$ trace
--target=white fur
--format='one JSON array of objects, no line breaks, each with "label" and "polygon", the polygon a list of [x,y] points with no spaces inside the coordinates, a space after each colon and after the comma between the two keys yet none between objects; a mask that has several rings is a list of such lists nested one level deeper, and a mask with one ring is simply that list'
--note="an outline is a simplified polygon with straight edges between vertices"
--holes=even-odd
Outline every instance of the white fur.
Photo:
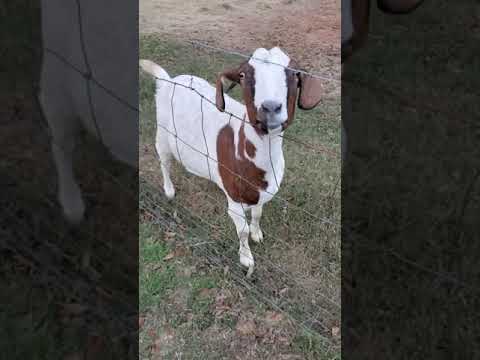
[{"label": "white fur", "polygon": [[[230,119],[229,112],[240,118],[248,116],[244,105],[225,94],[225,113],[219,112],[216,106],[204,100],[202,104],[203,112],[203,130],[202,125],[201,97],[190,89],[164,81],[167,80],[193,88],[214,103],[215,99],[216,89],[205,80],[191,75],[182,75],[171,79],[161,67],[148,61],[140,60],[140,66],[152,75],[159,75],[156,81],[156,108],[157,124],[156,147],[161,163],[165,192],[168,197],[173,197],[174,191],[169,172],[170,160],[172,156],[184,166],[190,173],[211,180],[224,191],[228,202],[228,213],[235,225],[240,242],[239,254],[241,264],[253,269],[254,261],[248,242],[250,232],[254,241],[259,242],[264,238],[259,224],[263,205],[270,200],[278,190],[284,174],[285,163],[282,148],[281,129],[276,130],[264,136],[260,137],[249,123],[244,124],[245,137],[256,146],[255,156],[251,159],[257,167],[266,171],[265,180],[269,182],[266,191],[261,191],[259,203],[254,206],[234,202],[225,190],[219,171],[217,160],[217,138],[221,129],[230,122],[234,132],[234,143],[237,150],[239,129],[244,122],[234,118]],[[264,99],[277,99],[286,105],[286,80],[283,68],[273,65],[265,65],[253,60],[257,86],[255,104],[260,103]],[[290,59],[276,47],[270,51],[259,49],[254,54],[287,66]],[[252,208],[252,224],[248,226],[245,211]],[[172,118],[172,94],[174,115]],[[175,132],[180,140],[175,139]],[[210,159],[205,156],[208,152]]]},{"label": "white fur", "polygon": [[[68,220],[76,224],[83,219],[85,208],[80,189],[75,179],[72,162],[78,130],[81,126],[94,136],[101,138],[104,144],[117,159],[136,167],[138,162],[138,117],[136,111],[119,102],[96,85],[92,85],[92,99],[100,134],[98,134],[91,111],[87,95],[87,82],[83,76],[49,52],[45,50],[42,63],[39,99],[45,116],[51,130],[52,138],[52,151],[58,175],[58,195],[59,201]],[[138,72],[124,70],[136,62],[134,49],[137,43],[136,33],[123,26],[118,14],[129,14],[134,8],[129,2],[81,0],[84,39],[90,63],[94,77],[128,103],[134,106],[138,103],[137,95],[131,90],[138,80]],[[87,68],[81,48],[79,19],[76,0],[41,0],[42,26],[42,40],[44,48],[54,50],[81,71],[86,72]],[[119,7],[125,7],[118,12],[110,10]]]},{"label": "white fur", "polygon": [[288,117],[287,98],[288,89],[286,79],[285,68],[290,64],[290,57],[276,46],[269,51],[263,48],[257,49],[252,56],[248,63],[255,69],[255,90],[254,105],[259,110],[263,102],[268,101],[274,101],[283,105],[280,113],[276,115],[278,123],[282,123],[286,121]]}]

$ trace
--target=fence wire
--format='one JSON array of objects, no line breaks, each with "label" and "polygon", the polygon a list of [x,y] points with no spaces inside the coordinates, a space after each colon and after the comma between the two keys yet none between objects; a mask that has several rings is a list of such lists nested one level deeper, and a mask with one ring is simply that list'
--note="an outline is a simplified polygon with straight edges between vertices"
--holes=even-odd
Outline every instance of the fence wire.
[{"label": "fence wire", "polygon": [[[156,191],[155,187],[147,182],[142,181],[142,186],[143,192],[142,197],[144,200],[141,205],[141,209],[150,214],[155,218],[160,218],[171,217],[175,210],[181,211],[185,218],[189,220],[189,225],[195,228],[195,233],[194,241],[188,239],[185,235],[181,237],[193,248],[197,248],[206,256],[206,260],[208,261],[221,259],[222,268],[227,264],[231,267],[229,271],[237,276],[243,277],[250,287],[254,286],[259,294],[264,298],[269,299],[269,304],[275,304],[275,308],[282,310],[283,313],[288,312],[286,309],[291,309],[296,304],[286,298],[276,302],[273,296],[272,298],[271,290],[266,286],[254,283],[245,278],[242,266],[236,261],[231,261],[230,256],[237,253],[237,246],[234,244],[221,244],[227,247],[220,250],[215,246],[208,246],[203,240],[208,237],[212,230],[208,227],[216,227],[203,217],[194,213],[186,206],[182,204],[178,204],[174,206],[166,204],[153,195]],[[331,299],[319,294],[330,306],[311,306],[311,310],[305,310],[301,315],[289,316],[298,321],[305,323],[312,322],[321,316],[325,322],[333,323],[338,317],[339,305]],[[284,271],[276,263],[261,255],[256,255],[261,261],[262,275],[271,272],[277,272],[283,275],[279,281],[279,285],[294,284],[299,280]],[[324,323],[318,323],[322,334],[326,337],[330,330]],[[231,237],[225,229],[220,232],[226,238]],[[300,296],[309,295],[304,292],[296,295]],[[196,238],[199,242],[194,242]]]},{"label": "fence wire", "polygon": [[[198,249],[214,267],[222,267],[226,264],[232,266],[231,276],[242,286],[255,293],[262,302],[285,314],[301,327],[319,334],[329,345],[336,346],[329,335],[328,324],[339,319],[340,304],[338,300],[319,294],[323,301],[322,306],[313,306],[300,314],[293,315],[288,307],[293,305],[287,300],[282,303],[277,302],[269,290],[256,283],[250,281],[244,277],[243,270],[238,263],[214,246],[209,246],[215,242],[207,241],[211,228],[217,228],[203,217],[190,211],[181,204],[176,204],[176,209],[180,209],[185,216],[203,235],[195,244],[185,237],[184,241],[190,241],[190,246],[194,249]],[[87,93],[91,116],[94,122],[98,138],[102,141],[102,137],[91,92],[93,84],[127,108],[136,111],[140,116],[140,109],[135,105],[131,104],[97,79],[89,62],[83,30],[82,10],[80,0],[76,0],[80,33],[79,39],[86,67],[86,72],[79,68],[52,48],[44,47],[44,53],[55,57],[69,68],[82,76],[87,83]],[[148,196],[144,194],[141,210],[151,215],[158,223],[166,228],[172,223],[169,219],[172,215],[172,205],[153,197],[151,192]],[[289,273],[263,255],[257,253],[256,257],[260,258],[260,270],[265,269],[262,274],[266,276],[271,271],[281,274],[284,284],[291,284],[305,293],[309,291],[302,286],[300,277]],[[466,283],[452,277],[424,267],[396,253],[392,250],[377,249],[409,266],[458,285],[468,287]],[[361,83],[359,85],[373,91],[381,91],[383,95],[391,98],[402,104],[416,108],[443,114],[444,111],[403,100],[409,98],[403,95],[387,89],[372,89],[371,84]],[[307,216],[313,221],[330,225],[330,230],[339,231],[340,225],[338,221],[326,218],[321,218],[286,199],[276,194],[275,199],[281,200],[291,209],[298,211]],[[283,139],[302,146],[312,152],[326,154],[330,157],[340,159],[339,154],[324,147],[310,144],[290,136],[282,135]],[[173,92],[171,102],[172,117],[174,117],[174,99],[176,86],[180,86],[188,88],[199,96],[202,112],[202,130],[203,128],[203,107],[206,103],[215,104],[195,89],[166,79],[159,79],[173,84]],[[195,40],[190,42],[190,44],[226,54],[249,58],[247,55],[214,47]],[[327,81],[338,82],[341,80],[316,74],[308,73],[299,69],[290,69]],[[192,148],[204,155],[210,170],[210,161],[216,162],[218,166],[226,167],[211,157],[207,146],[206,154],[198,149]],[[173,133],[166,129],[177,140],[177,151],[180,159],[180,152],[178,146],[179,141],[190,147],[192,146],[179,137],[176,127]],[[121,186],[123,191],[130,193],[132,197],[136,197],[129,189],[125,189],[116,179],[114,175],[104,171],[106,176]],[[246,122],[247,119],[228,113],[229,121],[236,120]],[[237,244],[233,245],[227,249],[227,254],[237,254]],[[18,251],[18,244],[9,244],[9,248],[13,251]],[[23,254],[34,261],[37,255],[33,253]],[[44,127],[51,141],[55,144],[55,139],[51,137],[49,128]],[[248,184],[248,179],[243,179],[241,174],[231,173]],[[151,189],[151,185],[142,180],[142,187]],[[234,235],[223,230],[221,234],[228,238]],[[326,276],[336,276],[325,270]],[[345,79],[357,84],[357,80]],[[246,220],[245,214],[237,214]],[[216,199],[209,194],[210,199]],[[87,236],[95,237],[93,233]],[[153,191],[159,193],[158,188]],[[205,133],[203,133],[206,146]],[[456,114],[451,114],[454,119]],[[55,272],[55,276],[61,276]],[[279,66],[283,65],[272,63]],[[192,184],[191,180],[187,181]]]},{"label": "fence wire", "polygon": [[[311,306],[303,311],[301,315],[292,316],[290,310],[296,305],[285,298],[281,304],[275,302],[270,289],[263,289],[257,284],[246,280],[242,266],[237,263],[238,245],[234,243],[225,252],[231,256],[218,256],[219,252],[214,246],[205,246],[203,243],[189,245],[201,249],[207,261],[216,267],[227,264],[232,267],[232,277],[258,295],[258,299],[275,309],[282,312],[299,326],[308,332],[312,331],[333,347],[330,331],[332,325],[338,323],[340,307],[338,298],[331,298],[318,292],[317,294],[325,306]],[[204,106],[216,106],[213,102],[202,94],[191,85],[190,87],[165,79],[159,79],[169,82],[173,85],[172,98],[170,104],[173,119],[175,115],[174,100],[177,86],[188,88],[199,96],[202,116],[202,130],[207,152],[196,149],[178,135],[178,130],[174,122],[173,132],[168,129],[164,128],[170,135],[175,137],[178,156],[181,161],[181,154],[178,144],[180,142],[205,156],[209,169],[209,173],[211,178],[210,162],[212,161],[218,166],[227,169],[232,175],[241,180],[241,184],[247,186],[255,186],[249,180],[236,173],[212,157],[209,151],[203,123],[205,121],[203,112]],[[87,66],[87,71],[83,71],[53,49],[45,48],[45,53],[55,57],[83,77],[88,84],[88,95],[91,116],[94,121],[98,139],[102,142],[101,128],[96,115],[94,102],[91,96],[91,88],[93,84],[100,88],[115,99],[121,104],[140,114],[140,109],[115,94],[115,92],[96,79],[91,69]],[[263,271],[265,277],[271,272],[281,275],[283,279],[280,283],[291,288],[295,288],[298,294],[308,295],[307,290],[302,287],[300,283],[303,279],[300,276],[288,273],[277,264],[260,254],[254,254],[258,258],[257,267],[257,272]],[[335,233],[339,233],[339,225],[338,221],[326,218],[321,218],[286,199],[276,194],[275,199],[282,201],[287,206],[293,210],[300,212],[311,219],[312,223],[320,229],[325,230],[320,224],[328,224]],[[326,154],[329,158],[340,158],[337,153],[326,148],[321,148],[292,137],[281,135],[284,140],[303,146],[311,152]],[[205,235],[211,231],[212,224],[184,207],[182,212],[190,219],[196,219],[197,223],[195,229],[201,229]],[[235,120],[247,123],[246,117],[239,117],[232,113],[227,113],[230,122]],[[145,209],[145,204],[152,206],[152,201],[144,197],[142,209],[152,214],[151,209]],[[166,225],[165,221],[161,220],[167,216],[165,210],[160,218],[157,213],[156,217],[160,224]],[[49,129],[45,128],[52,143],[61,147],[52,136]],[[248,225],[244,209],[243,214],[233,212],[244,219],[244,226]],[[102,170],[111,180],[115,182],[115,177],[106,171]],[[334,274],[325,269],[325,276],[334,278]],[[223,230],[222,235],[226,238],[233,236]],[[82,52],[88,65],[88,57],[86,51]],[[278,187],[277,174],[273,174]],[[268,232],[264,232],[266,236],[273,236]],[[86,50],[86,46],[82,46],[82,50]],[[95,238],[93,232],[90,237]],[[82,37],[80,42],[85,42]],[[190,184],[194,183],[189,180]]]}]

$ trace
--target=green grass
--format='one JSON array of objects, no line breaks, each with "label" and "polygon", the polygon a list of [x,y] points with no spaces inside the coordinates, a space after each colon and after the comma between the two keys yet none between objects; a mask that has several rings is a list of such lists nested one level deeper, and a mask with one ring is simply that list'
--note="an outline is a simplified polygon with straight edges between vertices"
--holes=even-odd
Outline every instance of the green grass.
[{"label": "green grass", "polygon": [[[262,223],[265,239],[262,245],[252,245],[252,252],[256,260],[255,283],[251,284],[257,292],[246,291],[246,300],[239,302],[251,304],[254,312],[259,318],[271,302],[278,303],[282,309],[300,321],[317,316],[327,328],[339,322],[339,310],[323,298],[326,297],[340,304],[340,231],[318,220],[323,217],[339,223],[340,215],[340,159],[285,140],[286,173],[279,195],[264,208]],[[188,288],[187,309],[194,314],[192,320],[184,322],[186,316],[177,316],[170,322],[183,329],[188,322],[190,338],[200,331],[208,332],[218,328],[233,331],[239,319],[236,312],[217,319],[212,314],[213,299],[199,297],[199,289],[212,288],[244,292],[238,281],[245,277],[238,263],[238,242],[233,224],[226,214],[225,197],[213,184],[190,175],[177,165],[172,169],[172,180],[176,188],[176,199],[167,203],[162,193],[162,180],[154,146],[155,123],[154,80],[141,72],[140,77],[140,175],[149,185],[147,191],[144,185],[140,201],[141,205],[152,208],[157,217],[171,219],[173,212],[180,220],[174,223],[175,232],[183,242],[193,246],[196,261],[207,263],[210,269],[199,279],[193,277],[186,281],[170,275],[176,270],[160,262],[156,275],[148,275],[164,281],[154,298],[159,302],[163,295],[165,308],[172,300],[164,295],[179,289]],[[213,83],[216,75],[222,69],[239,65],[238,57],[211,52],[163,39],[155,34],[141,37],[140,57],[152,60],[164,67],[170,75],[191,74],[202,77]],[[319,107],[309,112],[297,110],[295,121],[285,134],[320,149],[340,153],[340,99],[323,99]],[[296,341],[303,342],[291,334],[292,346],[296,352],[313,359],[319,352],[328,358],[335,358],[335,353],[328,352],[323,342],[310,346],[295,346]],[[228,353],[227,344],[209,339],[200,339],[190,346],[198,351],[212,347],[220,354]],[[142,237],[151,239],[150,224],[156,221],[149,217],[142,226]],[[272,349],[265,345],[258,350],[257,356],[266,356],[282,349]],[[164,255],[167,250],[156,244],[151,256]],[[334,317],[320,319],[319,307],[328,310]],[[282,298],[275,292],[288,287],[288,293]],[[240,99],[239,89],[232,91],[234,98]],[[145,299],[152,299],[150,292],[146,290]],[[225,276],[222,271],[226,265],[228,270]],[[161,235],[155,235],[161,243]],[[152,309],[149,316],[155,316]],[[194,246],[198,243],[206,245]]]},{"label": "green grass", "polygon": [[163,259],[168,253],[168,248],[162,241],[157,241],[154,232],[154,227],[148,224],[141,223],[139,229],[140,248],[139,275],[139,306],[141,311],[150,306],[159,302],[168,290],[174,287],[176,282],[176,278],[172,267],[168,264],[158,267],[157,264],[163,264]]},{"label": "green grass", "polygon": [[294,338],[293,343],[293,347],[299,352],[305,355],[305,360],[340,360],[341,356],[340,353],[325,353],[325,342],[320,338],[314,334],[304,331],[300,331],[298,335]]}]

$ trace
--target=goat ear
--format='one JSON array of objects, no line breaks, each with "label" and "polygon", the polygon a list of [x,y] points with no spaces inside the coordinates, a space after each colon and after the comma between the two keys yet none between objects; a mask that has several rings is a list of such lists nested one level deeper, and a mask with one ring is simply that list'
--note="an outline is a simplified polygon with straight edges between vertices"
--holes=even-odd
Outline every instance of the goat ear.
[{"label": "goat ear", "polygon": [[238,69],[228,70],[223,72],[217,76],[216,85],[216,106],[219,111],[224,112],[225,110],[224,88],[223,88],[225,80],[227,79],[233,82],[227,90],[227,92],[231,90],[239,81],[239,77],[240,77]]},{"label": "goat ear", "polygon": [[225,112],[225,103],[223,85],[223,74],[219,74],[216,81],[216,105],[217,109],[221,112]]},{"label": "goat ear", "polygon": [[310,110],[317,106],[321,99],[323,94],[322,85],[320,79],[311,76],[300,72],[299,77],[299,83],[300,93],[298,99],[298,107],[303,110]]}]

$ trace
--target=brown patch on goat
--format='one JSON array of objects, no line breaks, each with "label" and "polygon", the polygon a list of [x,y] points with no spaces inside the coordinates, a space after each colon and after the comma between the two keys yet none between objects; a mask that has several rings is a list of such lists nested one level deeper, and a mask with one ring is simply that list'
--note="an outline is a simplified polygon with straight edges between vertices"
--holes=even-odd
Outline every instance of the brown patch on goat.
[{"label": "brown patch on goat", "polygon": [[[225,78],[233,82],[241,85],[242,91],[242,95],[247,111],[249,122],[253,125],[255,130],[259,136],[263,135],[266,132],[262,130],[262,123],[258,120],[256,108],[254,104],[255,88],[255,69],[248,63],[248,60],[240,64],[238,68],[223,71],[217,78],[216,83],[216,105],[218,110],[222,112],[225,110],[224,90],[223,87],[222,78]],[[243,79],[240,75],[241,72],[245,75]]]},{"label": "brown patch on goat", "polygon": [[[286,78],[287,86],[287,99],[288,115],[287,122],[282,125],[284,131],[293,121],[295,114],[296,104],[298,92],[299,80],[297,74],[293,70],[285,69]],[[298,69],[298,64],[292,59],[287,67]]]},{"label": "brown patch on goat", "polygon": [[244,128],[243,124],[239,131],[238,151],[240,159],[236,157],[236,150],[234,140],[234,133],[233,129],[229,124],[221,129],[217,138],[217,153],[219,172],[222,179],[223,185],[229,196],[236,202],[250,205],[254,205],[258,204],[260,196],[260,190],[265,190],[269,184],[265,180],[265,171],[259,168],[245,156],[246,148],[253,146],[245,137]]},{"label": "brown patch on goat", "polygon": [[255,145],[248,140],[246,140],[245,148],[246,152],[250,158],[254,158],[256,153],[256,149]]},{"label": "brown patch on goat", "polygon": [[248,117],[249,121],[253,126],[258,135],[261,136],[265,134],[265,132],[262,128],[262,122],[258,118],[257,114],[257,110],[254,103],[255,91],[255,86],[256,82],[255,77],[255,70],[250,64],[246,63],[241,68],[241,72],[245,73],[245,77],[240,82],[242,89],[243,99],[245,103],[247,110]]}]

